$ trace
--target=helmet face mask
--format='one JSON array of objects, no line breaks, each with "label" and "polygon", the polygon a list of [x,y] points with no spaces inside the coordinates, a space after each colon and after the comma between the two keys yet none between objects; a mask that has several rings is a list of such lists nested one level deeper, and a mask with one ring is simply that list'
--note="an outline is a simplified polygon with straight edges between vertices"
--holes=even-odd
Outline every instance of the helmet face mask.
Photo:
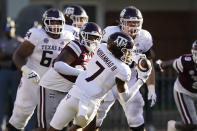
[{"label": "helmet face mask", "polygon": [[135,20],[125,19],[121,19],[121,24],[122,30],[126,33],[132,35],[130,36],[134,36],[138,34],[142,27],[142,20]]},{"label": "helmet face mask", "polygon": [[43,26],[46,32],[53,34],[61,34],[63,31],[64,26],[65,22],[62,12],[56,9],[50,9],[46,11],[45,12],[43,15],[43,20],[42,18],[43,24]]},{"label": "helmet face mask", "polygon": [[192,49],[191,50],[192,56],[194,63],[196,63],[197,65],[197,40],[193,42],[195,43],[192,44]]},{"label": "helmet face mask", "polygon": [[123,52],[123,56],[119,59],[122,59],[120,60],[127,64],[131,64],[132,60],[132,51],[134,50],[130,49],[122,48],[121,51]]},{"label": "helmet face mask", "polygon": [[85,46],[88,51],[94,51],[99,44],[100,44],[101,40],[101,36],[97,34],[92,34],[88,32],[81,32],[82,38],[82,44],[83,42]]},{"label": "helmet face mask", "polygon": [[84,24],[81,29],[80,32],[80,41],[83,45],[84,43],[84,45],[89,52],[94,51],[99,44],[100,44],[101,40],[101,33],[102,33],[100,28],[97,24],[92,22],[87,22],[89,23]]},{"label": "helmet face mask", "polygon": [[84,24],[88,22],[88,17],[84,16],[79,16],[75,15],[77,16],[71,16],[72,22],[73,20],[72,26],[79,28],[81,28],[83,25]]},{"label": "helmet face mask", "polygon": [[138,34],[142,27],[143,22],[143,18],[141,12],[139,11],[140,10],[132,6],[130,6],[125,8],[121,11],[120,16],[120,22],[122,30],[126,33],[132,36],[134,36]]},{"label": "helmet face mask", "polygon": [[69,6],[65,8],[63,12],[65,17],[68,19],[69,19],[70,22],[68,23],[75,27],[80,28],[82,27],[82,25],[88,22],[88,18],[87,14],[83,8],[79,6],[73,5],[74,6]]}]

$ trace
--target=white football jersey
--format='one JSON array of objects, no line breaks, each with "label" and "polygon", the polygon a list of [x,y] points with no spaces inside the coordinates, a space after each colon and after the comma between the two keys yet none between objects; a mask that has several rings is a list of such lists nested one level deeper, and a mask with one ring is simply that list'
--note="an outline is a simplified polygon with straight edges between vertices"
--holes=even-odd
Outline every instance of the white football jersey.
[{"label": "white football jersey", "polygon": [[[134,42],[135,48],[134,52],[139,53],[144,53],[148,51],[153,45],[152,37],[150,33],[146,30],[142,29],[138,32],[140,33],[135,37]],[[117,32],[122,32],[122,31],[119,26],[109,26],[107,27],[103,30],[103,32],[102,41],[107,42],[109,36],[114,33]]]},{"label": "white football jersey", "polygon": [[123,81],[130,81],[131,71],[129,67],[129,66],[113,56],[109,50],[107,49],[107,45],[103,42],[97,50],[96,50],[94,55],[88,64],[87,70],[86,70],[80,74],[79,75],[74,86],[71,89],[69,93],[74,96],[80,99],[86,99],[92,100],[96,103],[99,103],[105,96],[108,92],[115,84],[115,79],[116,77],[122,80]]},{"label": "white football jersey", "polygon": [[53,61],[58,55],[67,43],[74,39],[74,37],[70,32],[66,32],[66,31],[61,34],[60,38],[56,39],[54,39],[47,35],[44,29],[32,28],[26,33],[25,40],[26,40],[33,44],[35,47],[32,54],[27,58],[27,61],[26,66],[35,71],[39,74],[40,77],[47,71],[49,67],[51,67]]},{"label": "white football jersey", "polygon": [[[56,90],[62,92],[68,92],[74,83],[77,77],[77,76],[66,75],[59,73],[52,67],[43,75],[43,76],[40,81],[39,85],[41,85],[41,86],[52,90]],[[70,66],[73,67],[79,66],[84,67],[88,62],[91,58],[93,54],[92,52],[90,56],[89,53],[83,44],[80,44],[79,41],[73,40],[75,41],[72,41],[68,44],[65,46],[63,50],[69,50],[75,58],[75,59]]]},{"label": "white football jersey", "polygon": [[[142,29],[141,29],[137,35],[134,40],[134,52],[137,53],[144,53],[148,51],[153,46],[153,42],[151,34],[146,30]],[[107,27],[103,30],[103,32],[102,41],[107,42],[109,36],[114,33],[117,32],[122,32],[121,28],[118,26],[109,26]],[[133,68],[132,71],[132,76],[130,77],[135,78],[137,74],[137,73]]]},{"label": "white football jersey", "polygon": [[80,29],[71,25],[65,24],[64,26],[64,30],[67,31],[71,32],[75,37],[75,39],[79,39],[79,33]]}]

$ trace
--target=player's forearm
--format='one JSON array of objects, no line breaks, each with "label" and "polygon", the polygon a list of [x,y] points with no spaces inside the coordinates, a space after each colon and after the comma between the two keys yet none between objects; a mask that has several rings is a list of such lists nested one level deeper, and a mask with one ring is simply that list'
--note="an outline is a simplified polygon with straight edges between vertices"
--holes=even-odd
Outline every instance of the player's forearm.
[{"label": "player's forearm", "polygon": [[21,56],[16,52],[13,56],[12,58],[14,62],[18,69],[22,69],[21,68],[24,64],[25,66],[26,60],[27,59]]},{"label": "player's forearm", "polygon": [[163,61],[162,60],[161,67],[163,69],[167,69],[165,68],[172,67],[173,66],[174,58],[173,60]]},{"label": "player's forearm", "polygon": [[[155,70],[153,65],[152,68],[151,73],[146,82],[147,85],[155,85]],[[152,66],[153,64],[153,62],[151,61]]]},{"label": "player's forearm", "polygon": [[65,75],[69,75],[78,76],[82,71],[82,70],[74,68],[70,66],[66,63],[61,61],[56,62],[54,64],[54,68],[56,71]]},{"label": "player's forearm", "polygon": [[120,99],[121,99],[126,102],[134,97],[139,90],[142,85],[144,84],[142,80],[140,79],[138,79],[134,85],[128,89],[127,89],[123,92],[119,92]]},{"label": "player's forearm", "polygon": [[130,98],[129,99],[133,98],[139,90],[142,85],[144,84],[142,80],[140,79],[138,79],[135,84],[131,87],[129,89]]}]

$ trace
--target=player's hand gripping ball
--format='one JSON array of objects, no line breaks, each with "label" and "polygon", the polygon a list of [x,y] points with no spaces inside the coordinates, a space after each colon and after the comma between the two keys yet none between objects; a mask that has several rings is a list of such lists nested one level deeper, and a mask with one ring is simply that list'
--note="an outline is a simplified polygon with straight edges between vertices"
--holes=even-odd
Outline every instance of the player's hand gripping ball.
[{"label": "player's hand gripping ball", "polygon": [[144,58],[140,58],[138,61],[138,64],[137,65],[139,70],[143,72],[147,72],[151,67],[151,63],[148,59]]}]

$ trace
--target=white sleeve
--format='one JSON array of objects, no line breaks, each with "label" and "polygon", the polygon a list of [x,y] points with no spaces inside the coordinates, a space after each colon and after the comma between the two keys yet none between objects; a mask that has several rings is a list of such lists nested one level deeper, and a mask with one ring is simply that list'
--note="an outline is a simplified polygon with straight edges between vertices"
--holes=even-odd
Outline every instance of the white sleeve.
[{"label": "white sleeve", "polygon": [[63,30],[62,37],[68,42],[66,43],[70,42],[70,41],[75,39],[74,33],[73,35],[70,31]]},{"label": "white sleeve", "polygon": [[122,67],[122,69],[117,73],[115,77],[119,78],[120,80],[128,82],[130,80],[131,76],[131,71],[129,67],[128,68],[126,67],[127,68]]},{"label": "white sleeve", "polygon": [[29,29],[24,38],[24,39],[28,41],[34,45],[37,46],[35,45],[39,44],[39,39],[40,41],[41,33],[37,30],[39,29],[34,28],[30,28],[32,29]]},{"label": "white sleeve", "polygon": [[149,49],[153,46],[153,42],[151,34],[147,31],[144,31],[143,35],[144,33],[143,38],[144,36],[143,40],[144,38],[144,52],[148,52],[146,51],[151,50]]},{"label": "white sleeve", "polygon": [[183,67],[181,59],[182,59],[182,56],[178,57],[180,58],[175,59],[173,63],[173,67],[177,72],[178,73],[183,72]]},{"label": "white sleeve", "polygon": [[125,92],[119,93],[120,99],[121,99],[126,102],[134,97],[139,90],[142,85],[144,84],[142,80],[138,79],[132,87],[133,88],[126,89]]},{"label": "white sleeve", "polygon": [[102,40],[103,42],[107,42],[108,38],[110,33],[108,31],[108,27],[107,27],[103,30],[102,35]]},{"label": "white sleeve", "polygon": [[84,70],[74,68],[68,65],[68,64],[61,61],[57,61],[59,62],[55,62],[54,65],[54,69],[58,72],[62,74],[67,75],[77,76]]}]

